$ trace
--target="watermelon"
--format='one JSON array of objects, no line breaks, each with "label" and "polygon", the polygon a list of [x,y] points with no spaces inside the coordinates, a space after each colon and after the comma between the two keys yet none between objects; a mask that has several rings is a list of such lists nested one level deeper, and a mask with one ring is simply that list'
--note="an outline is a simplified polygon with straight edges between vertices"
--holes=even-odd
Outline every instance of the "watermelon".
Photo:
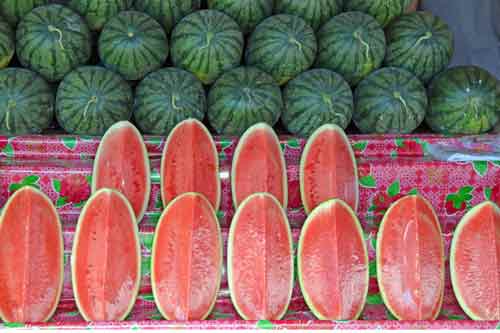
[{"label": "watermelon", "polygon": [[192,73],[176,68],[171,67],[169,68],[163,68],[148,75],[140,82],[136,89],[134,109],[134,119],[138,126],[144,133],[160,135],[167,135],[180,121],[190,118],[195,118],[202,121],[206,112],[206,98],[204,89],[200,81]]},{"label": "watermelon", "polygon": [[140,222],[146,210],[150,194],[150,166],[147,151],[142,137],[138,130],[128,121],[122,121],[116,123],[107,130],[98,147],[93,167],[92,182],[92,194],[103,188],[114,189],[122,193],[130,203],[134,211],[138,223]]},{"label": "watermelon", "polygon": [[308,137],[318,128],[326,124],[335,124],[344,129],[348,126],[351,120],[353,111],[353,95],[349,84],[338,74],[332,71],[325,69],[312,69],[301,74],[287,84],[283,93],[285,106],[282,117],[282,122],[290,133],[304,137]]},{"label": "watermelon", "polygon": [[299,281],[302,293],[307,304],[316,317],[322,320],[350,320],[357,319],[362,312],[367,296],[369,283],[368,254],[360,222],[350,207],[341,200],[335,199],[323,203],[315,209],[307,219],[301,231],[298,248],[297,263]]},{"label": "watermelon", "polygon": [[301,157],[300,166],[300,186],[302,202],[306,213],[308,214],[319,205],[323,202],[336,198],[343,200],[356,212],[359,202],[358,174],[355,156],[349,141],[343,130],[337,126],[332,124],[328,124],[322,126],[313,133],[307,142]]},{"label": "watermelon", "polygon": [[153,293],[156,305],[163,317],[169,320],[201,320],[207,317],[215,304],[221,281],[223,266],[222,238],[217,218],[211,204],[203,195],[196,193],[187,193],[178,197],[167,206],[161,216],[154,235],[151,265],[151,278]]},{"label": "watermelon", "polygon": [[443,302],[445,269],[444,252],[444,243],[438,218],[429,202],[421,196],[411,195],[400,199],[390,206],[384,217],[377,234],[376,251],[378,284],[382,298],[386,306],[397,319],[404,320],[433,320],[438,316]]},{"label": "watermelon", "polygon": [[55,208],[50,199],[41,192],[33,187],[23,187],[15,192],[9,199],[4,207],[0,216],[0,286],[0,319],[6,322],[22,323],[31,322],[44,322],[51,318],[58,304],[63,284],[63,257],[64,253],[62,227]]},{"label": "watermelon", "polygon": [[214,142],[209,132],[201,122],[195,119],[188,119],[178,124],[170,133],[166,141],[162,155],[160,176],[161,182],[161,195],[164,206],[183,193],[194,192],[204,195],[209,201],[215,210],[219,209],[221,194],[219,172],[219,164],[217,150]]},{"label": "watermelon", "polygon": [[393,21],[386,30],[387,44],[387,50],[385,60],[385,65],[390,66],[404,68],[411,72],[424,82],[428,82],[432,77],[447,68],[451,60],[453,53],[453,36],[451,31],[446,22],[428,12],[414,12],[409,14],[404,15]]},{"label": "watermelon", "polygon": [[296,16],[282,14],[269,17],[259,24],[249,38],[247,44],[245,59],[247,65],[253,65],[272,75],[278,84],[282,85],[302,72],[308,69],[314,62],[317,49],[317,44],[314,30],[302,19]]},{"label": "watermelon", "polygon": [[134,305],[139,289],[141,274],[141,256],[138,230],[134,212],[126,198],[118,192],[110,189],[101,189],[92,195],[85,205],[79,217],[74,239],[71,260],[71,269],[73,292],[79,312],[86,321],[124,320]]},{"label": "watermelon", "polygon": [[134,6],[137,10],[142,11],[153,17],[155,19],[163,26],[167,33],[170,33],[174,26],[185,16],[197,10],[201,7],[201,0],[135,0]]},{"label": "watermelon", "polygon": [[0,69],[7,67],[11,60],[13,56],[15,51],[15,47],[14,32],[6,22],[4,22],[2,17],[0,17]]},{"label": "watermelon", "polygon": [[351,86],[355,86],[364,78],[373,71],[380,67],[384,59],[386,48],[386,42],[384,32],[379,24],[370,16],[360,12],[347,12],[336,16],[323,25],[318,32],[318,53],[315,66],[330,69],[342,75]]},{"label": "watermelon", "polygon": [[446,134],[478,134],[486,132],[493,128],[500,119],[499,109],[500,93],[498,80],[486,70],[475,66],[459,66],[446,70],[431,81],[428,91],[429,97],[429,108],[426,118],[427,123],[435,132]]},{"label": "watermelon", "polygon": [[0,2],[0,15],[4,17],[9,24],[16,26],[19,21],[34,8],[49,3],[49,0],[4,0]]},{"label": "watermelon", "polygon": [[161,25],[149,16],[143,13],[135,11],[123,11],[106,23],[99,38],[99,54],[100,58],[106,67],[119,73],[127,80],[140,80],[149,73],[160,68],[167,58],[169,52],[168,45],[168,39]]},{"label": "watermelon", "polygon": [[412,132],[423,122],[427,110],[428,102],[425,88],[418,78],[406,70],[399,68],[391,67],[387,67],[376,71],[370,75],[359,84],[355,90],[354,99],[355,107],[353,117],[354,122],[361,132],[366,133],[394,133],[403,134]]},{"label": "watermelon", "polygon": [[182,19],[172,32],[172,45],[171,56],[174,66],[185,69],[193,73],[205,84],[211,84],[224,72],[239,65],[242,57],[244,40],[238,24],[229,16],[217,10],[201,10],[189,15]]},{"label": "watermelon", "polygon": [[228,282],[232,302],[240,316],[246,320],[280,320],[286,312],[292,296],[294,269],[292,239],[290,227],[284,211],[279,202],[272,195],[265,193],[256,193],[247,198],[241,205],[233,218],[229,231],[227,256]]},{"label": "watermelon", "polygon": [[87,66],[89,67],[81,67],[69,73],[60,84],[58,88],[56,100],[56,113],[57,119],[61,127],[68,133],[84,135],[103,135],[107,129],[117,122],[123,120],[129,120],[132,114],[133,98],[132,90],[126,81],[117,74],[111,71],[101,67]]},{"label": "watermelon", "polygon": [[50,82],[60,81],[65,75],[75,68],[88,62],[91,55],[91,36],[87,24],[79,15],[67,7],[57,4],[52,4],[44,6],[37,7],[24,17],[17,27],[16,37],[17,41],[17,55],[22,66],[33,70],[37,72]]},{"label": "watermelon", "polygon": [[331,18],[339,14],[343,10],[338,0],[276,0],[274,9],[275,13],[280,13],[298,16],[302,18],[316,31]]},{"label": "watermelon", "polygon": [[5,68],[0,71],[0,134],[7,135],[37,134],[48,128],[53,120],[54,108],[54,96],[52,90],[45,80],[30,70],[19,68]]},{"label": "watermelon", "polygon": [[470,210],[462,219],[454,231],[450,253],[450,268],[452,285],[459,304],[468,316],[475,320],[500,320],[500,290],[499,286],[500,276],[500,208],[492,202],[484,202]]},{"label": "watermelon", "polygon": [[244,34],[248,34],[252,32],[259,23],[266,18],[272,15],[273,9],[273,0],[208,0],[208,6],[209,8],[221,11],[232,17],[240,26]]},{"label": "watermelon", "polygon": [[384,27],[390,23],[393,19],[403,14],[411,4],[412,0],[344,0],[344,9],[347,11],[359,11],[364,12],[374,17],[378,22],[378,23]]},{"label": "watermelon", "polygon": [[286,209],[288,200],[286,164],[278,137],[270,126],[264,123],[258,123],[247,130],[240,139],[234,153],[231,172],[231,184],[233,203],[236,208],[241,202],[253,193],[263,192],[272,194],[280,203]]},{"label": "watermelon", "polygon": [[131,7],[133,0],[68,0],[70,1],[66,4],[85,18],[91,30],[100,31],[108,20],[109,20],[120,12],[128,9]]},{"label": "watermelon", "polygon": [[272,126],[276,124],[281,114],[283,107],[282,94],[280,88],[271,76],[255,67],[239,67],[223,74],[215,83],[210,90],[208,97],[208,118],[212,127],[220,134],[229,135],[240,135],[251,126],[260,122],[264,122]]}]

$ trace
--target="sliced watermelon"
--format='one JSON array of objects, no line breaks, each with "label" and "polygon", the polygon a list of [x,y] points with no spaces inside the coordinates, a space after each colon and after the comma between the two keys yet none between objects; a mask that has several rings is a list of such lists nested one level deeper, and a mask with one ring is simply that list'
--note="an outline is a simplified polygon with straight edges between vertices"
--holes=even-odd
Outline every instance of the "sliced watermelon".
[{"label": "sliced watermelon", "polygon": [[354,211],[357,211],[359,198],[357,166],[354,153],[347,137],[342,129],[336,125],[330,124],[322,126],[313,133],[306,145],[301,159],[300,168],[300,185],[302,201],[306,212],[308,214],[321,203],[331,199],[337,198],[342,200],[348,204]]},{"label": "sliced watermelon", "polygon": [[484,202],[471,210],[464,216],[454,232],[450,254],[450,264],[451,278],[454,291],[460,305],[466,314],[474,320],[500,320],[500,209],[492,202]]},{"label": "sliced watermelon", "polygon": [[292,295],[294,270],[293,265],[293,255],[291,229],[284,211],[277,199],[266,193],[256,193],[244,200],[238,209],[232,221],[229,234],[227,259],[228,263],[228,281],[232,302],[240,316],[246,320],[278,320],[282,318],[286,311]]},{"label": "sliced watermelon", "polygon": [[298,248],[298,273],[301,289],[307,304],[316,317],[322,320],[352,320],[358,318],[362,311],[367,297],[369,282],[368,255],[361,226],[356,216],[350,207],[341,200],[335,199],[323,203],[319,206],[309,215],[301,232]]},{"label": "sliced watermelon", "polygon": [[103,188],[115,189],[123,194],[131,204],[138,222],[139,223],[144,215],[148,202],[150,194],[150,168],[148,156],[145,144],[141,135],[134,125],[127,121],[120,121],[109,128],[103,137],[99,145],[96,155],[94,163],[92,179],[92,193]]},{"label": "sliced watermelon", "polygon": [[380,292],[386,306],[395,317],[401,320],[432,320],[438,316],[443,302],[445,269],[444,262],[444,245],[439,222],[433,208],[428,201],[417,195],[402,197],[392,205],[386,213],[380,226],[377,237],[377,275]]},{"label": "sliced watermelon", "polygon": [[198,320],[205,319],[210,313],[215,303],[221,280],[223,265],[222,239],[217,218],[211,204],[203,195],[194,193],[187,193],[179,196],[170,203],[164,211],[157,226],[153,243],[151,275],[154,299],[163,317],[170,320]]},{"label": "sliced watermelon", "polygon": [[162,199],[165,206],[176,197],[181,194],[191,192],[201,193],[209,200],[215,210],[219,210],[220,200],[220,184],[218,160],[218,156],[215,144],[209,132],[201,122],[195,119],[189,119],[183,121],[176,126],[168,136],[162,155],[161,168],[161,188]]},{"label": "sliced watermelon", "polygon": [[288,199],[286,166],[284,157],[279,140],[273,129],[265,123],[258,123],[247,130],[241,138],[236,148],[233,159],[231,174],[231,181],[233,201],[235,208],[251,194],[262,192],[272,194],[286,209]]},{"label": "sliced watermelon", "polygon": [[93,194],[84,207],[78,221],[73,243],[71,262],[73,290],[77,306],[83,318],[88,321],[123,320],[131,310],[134,304],[138,293],[141,274],[140,245],[138,235],[138,229],[134,212],[127,200],[122,194],[114,190],[102,189]]}]

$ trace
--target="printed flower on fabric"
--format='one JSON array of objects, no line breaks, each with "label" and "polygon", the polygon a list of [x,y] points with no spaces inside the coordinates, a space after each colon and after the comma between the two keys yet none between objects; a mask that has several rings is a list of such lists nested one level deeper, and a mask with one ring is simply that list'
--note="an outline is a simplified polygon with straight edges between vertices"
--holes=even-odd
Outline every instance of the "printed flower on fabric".
[{"label": "printed flower on fabric", "polygon": [[402,156],[406,156],[418,154],[422,154],[423,152],[422,146],[414,140],[396,140],[397,149],[398,155]]},{"label": "printed flower on fabric", "polygon": [[90,190],[89,179],[83,175],[75,174],[67,176],[60,180],[56,179],[52,181],[54,189],[58,194],[59,192],[59,197],[56,203],[56,207],[60,207],[66,204],[71,203],[75,204],[75,206],[83,206],[84,202],[87,200],[90,195]]},{"label": "printed flower on fabric", "polygon": [[375,195],[372,200],[372,205],[369,210],[373,212],[374,219],[377,224],[382,221],[383,217],[387,210],[392,204],[398,200],[403,197],[400,190],[400,184],[399,180],[395,180],[386,190],[384,189]]},{"label": "printed flower on fabric", "polygon": [[493,188],[487,187],[484,190],[485,199],[493,202],[500,206],[500,183],[498,184],[496,184]]},{"label": "printed flower on fabric", "polygon": [[465,186],[461,188],[457,192],[448,194],[446,198],[445,208],[447,215],[454,215],[458,213],[463,212],[470,207],[470,203],[473,198],[472,192],[475,189],[471,186]]}]

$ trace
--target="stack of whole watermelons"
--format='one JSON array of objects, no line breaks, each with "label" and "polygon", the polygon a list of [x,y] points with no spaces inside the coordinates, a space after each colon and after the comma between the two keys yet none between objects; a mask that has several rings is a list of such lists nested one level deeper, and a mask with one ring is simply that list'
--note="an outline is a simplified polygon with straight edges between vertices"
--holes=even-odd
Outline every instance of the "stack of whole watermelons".
[{"label": "stack of whole watermelons", "polygon": [[345,129],[352,121],[362,133],[411,133],[425,122],[432,131],[447,134],[479,134],[490,130],[499,122],[500,90],[498,80],[485,70],[474,66],[448,68],[453,52],[453,37],[447,23],[429,12],[408,12],[410,0],[60,0],[1,0],[0,5],[0,135],[15,135],[44,132],[55,120],[68,133],[87,135],[102,135],[115,121],[132,119],[144,133],[166,135],[178,123],[187,118],[205,120],[215,132],[225,135],[239,135],[255,123],[281,124],[291,134],[306,137],[322,125],[333,122]]}]

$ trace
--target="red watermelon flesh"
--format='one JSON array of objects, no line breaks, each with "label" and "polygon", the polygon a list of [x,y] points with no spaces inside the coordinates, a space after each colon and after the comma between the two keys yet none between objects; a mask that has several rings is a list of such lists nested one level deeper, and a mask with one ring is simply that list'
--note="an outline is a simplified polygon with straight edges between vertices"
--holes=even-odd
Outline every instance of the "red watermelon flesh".
[{"label": "red watermelon flesh", "polygon": [[54,312],[58,304],[62,288],[63,278],[63,240],[60,222],[54,206],[48,197],[32,187],[24,187],[13,194],[6,204],[0,217],[0,318],[7,322],[43,322],[48,320]]},{"label": "red watermelon flesh", "polygon": [[244,133],[239,142],[234,154],[231,175],[231,180],[233,200],[234,206],[236,207],[251,194],[263,192],[272,194],[281,204],[286,209],[288,199],[286,167],[284,157],[279,140],[272,128],[268,125],[264,123],[260,123],[251,127]]},{"label": "red watermelon flesh", "polygon": [[463,310],[474,320],[500,320],[500,209],[492,202],[486,202],[475,207],[463,217],[454,234],[450,254],[450,266],[453,289]]},{"label": "red watermelon flesh", "polygon": [[282,318],[286,311],[291,298],[293,285],[293,256],[291,231],[285,214],[279,202],[269,194],[259,193],[250,196],[241,204],[234,217],[230,228],[228,244],[228,282],[233,304],[241,317],[247,320],[277,320]]},{"label": "red watermelon flesh", "polygon": [[89,321],[122,320],[128,315],[134,303],[139,289],[140,275],[140,246],[137,225],[132,208],[124,196],[117,191],[106,189],[102,189],[97,192],[88,200],[81,213],[74,238],[71,262],[73,289],[78,308],[84,319]]},{"label": "red watermelon flesh", "polygon": [[200,320],[207,317],[215,303],[221,279],[223,261],[221,233],[215,213],[209,201],[202,194],[188,193],[180,196],[173,200],[164,211],[157,226],[153,244],[151,276],[155,301],[162,315],[169,320]]},{"label": "red watermelon flesh", "polygon": [[150,167],[146,148],[142,137],[138,130],[130,123],[126,121],[121,121],[110,127],[102,139],[98,148],[94,164],[92,179],[92,192],[94,193],[98,190],[104,188],[114,189],[122,193],[131,204],[138,222],[142,219],[146,209],[150,193]]},{"label": "red watermelon flesh", "polygon": [[440,311],[443,300],[444,286],[444,244],[438,219],[431,205],[422,197],[413,195],[401,198],[392,205],[385,215],[377,235],[377,276],[380,291],[385,304],[395,317],[402,320],[431,320],[436,318]]},{"label": "red watermelon flesh", "polygon": [[317,207],[309,216],[301,232],[298,248],[298,273],[301,289],[306,302],[313,313],[321,320],[352,320],[357,318],[362,311],[367,297],[369,279],[368,256],[361,226],[357,218],[349,206],[341,200],[335,199],[324,203]]},{"label": "red watermelon flesh", "polygon": [[209,200],[215,210],[218,210],[220,202],[220,184],[218,164],[218,157],[215,144],[209,132],[203,124],[195,119],[189,119],[180,123],[172,130],[166,142],[162,157],[161,172],[161,179],[162,199],[165,206],[176,197],[181,194],[191,192],[201,193]]}]

